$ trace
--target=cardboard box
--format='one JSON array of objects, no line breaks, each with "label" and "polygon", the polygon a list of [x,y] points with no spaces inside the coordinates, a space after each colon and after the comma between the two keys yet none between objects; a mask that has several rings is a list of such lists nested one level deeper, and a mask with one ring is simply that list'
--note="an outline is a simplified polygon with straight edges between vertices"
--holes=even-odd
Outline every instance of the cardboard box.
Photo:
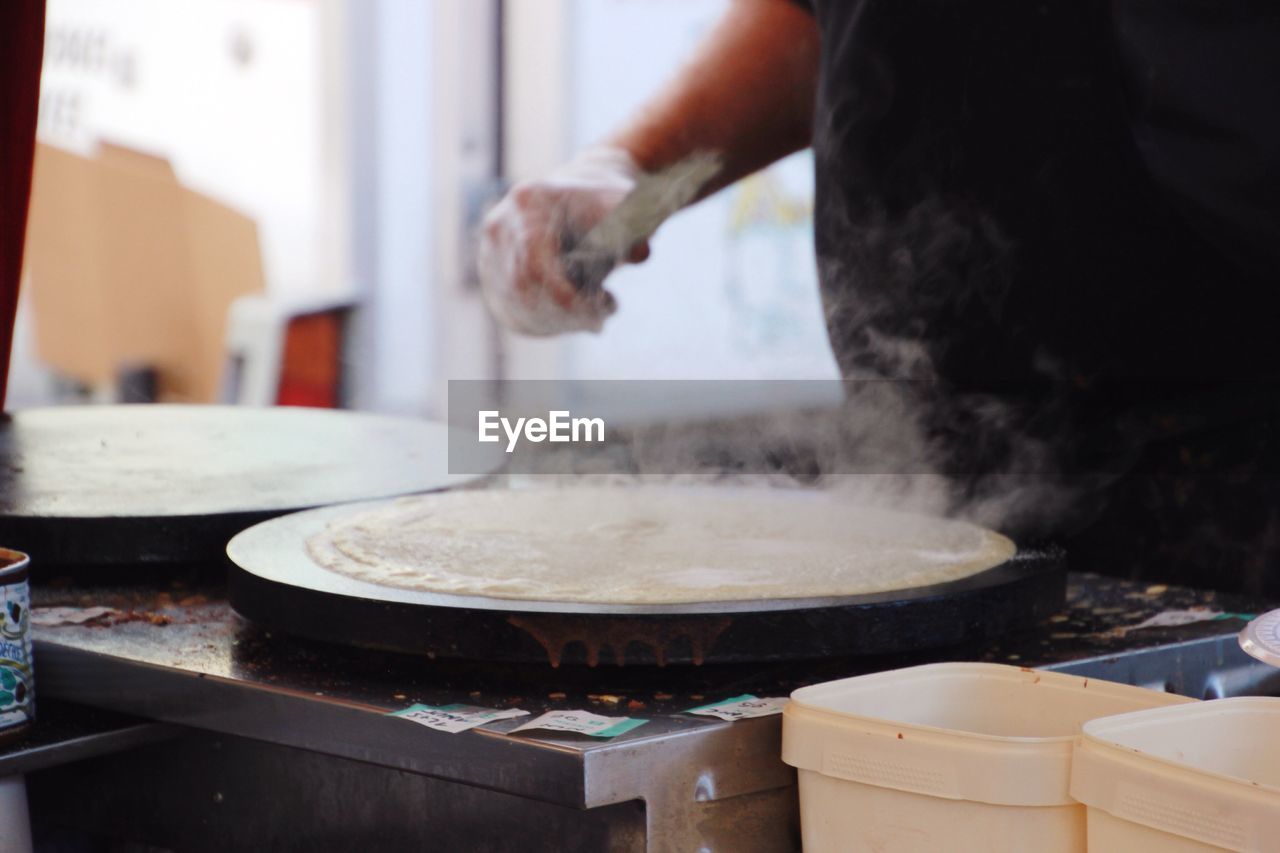
[{"label": "cardboard box", "polygon": [[167,401],[211,402],[217,399],[224,362],[224,331],[229,305],[239,296],[263,291],[264,283],[256,227],[252,219],[182,186],[166,160],[105,143],[90,159],[45,144],[38,147],[31,204],[26,263],[31,288],[37,355],[58,372],[93,386],[113,383],[119,369],[128,366],[151,366],[158,372],[160,398]]}]

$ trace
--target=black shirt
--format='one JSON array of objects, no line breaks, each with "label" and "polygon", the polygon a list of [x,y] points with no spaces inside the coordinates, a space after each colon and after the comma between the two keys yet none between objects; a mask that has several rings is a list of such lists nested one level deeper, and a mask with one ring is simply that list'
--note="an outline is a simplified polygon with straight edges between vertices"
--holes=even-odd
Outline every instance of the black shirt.
[{"label": "black shirt", "polygon": [[807,0],[821,30],[822,50],[813,137],[816,172],[815,238],[829,334],[844,374],[935,379],[921,416],[963,501],[1009,495],[1010,462],[1052,446],[1046,478],[1031,470],[1021,484],[1069,486],[1063,501],[1017,496],[1026,513],[995,522],[1018,539],[1048,536],[1065,542],[1075,567],[1208,586],[1280,593],[1280,321],[1280,4],[1272,0]]},{"label": "black shirt", "polygon": [[820,275],[836,357],[846,374],[867,370],[889,376],[938,376],[965,389],[1048,377],[1073,381],[1101,377],[1172,379],[1271,376],[1280,369],[1280,3],[1261,0],[810,0],[823,40],[813,142],[817,174],[815,225]]}]

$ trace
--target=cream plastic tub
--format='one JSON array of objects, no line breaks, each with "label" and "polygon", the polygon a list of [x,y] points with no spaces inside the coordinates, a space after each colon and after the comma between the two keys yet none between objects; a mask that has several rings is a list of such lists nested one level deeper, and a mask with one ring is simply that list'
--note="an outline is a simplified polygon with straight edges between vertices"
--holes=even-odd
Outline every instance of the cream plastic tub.
[{"label": "cream plastic tub", "polygon": [[1151,851],[1267,851],[1280,849],[1280,698],[1251,698],[1220,699],[1195,705],[1132,713],[1087,723],[1074,751],[1071,794],[1087,806],[1089,851]]},{"label": "cream plastic tub", "polygon": [[795,690],[783,718],[783,761],[798,768],[803,842],[806,851],[955,851],[1073,853],[1086,850],[1084,810],[1068,794],[1073,741],[1083,723],[1093,718],[1195,700],[1135,687],[997,664],[943,663],[867,675]]}]

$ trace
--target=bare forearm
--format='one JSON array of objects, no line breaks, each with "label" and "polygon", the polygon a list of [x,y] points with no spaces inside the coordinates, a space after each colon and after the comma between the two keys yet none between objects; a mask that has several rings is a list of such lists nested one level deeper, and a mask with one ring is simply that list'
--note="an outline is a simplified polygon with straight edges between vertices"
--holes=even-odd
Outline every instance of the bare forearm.
[{"label": "bare forearm", "polygon": [[717,151],[724,158],[724,169],[703,194],[709,193],[809,144],[817,75],[819,44],[817,27],[811,15],[787,0],[736,0],[687,67],[625,127],[608,141],[629,151],[642,168],[650,172],[677,161],[695,151]]}]

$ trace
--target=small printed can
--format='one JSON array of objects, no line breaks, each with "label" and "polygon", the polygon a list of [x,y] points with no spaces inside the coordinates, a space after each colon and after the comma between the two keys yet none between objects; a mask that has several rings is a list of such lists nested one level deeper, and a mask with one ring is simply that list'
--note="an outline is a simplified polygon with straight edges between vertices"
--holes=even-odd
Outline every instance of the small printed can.
[{"label": "small printed can", "polygon": [[34,688],[30,623],[29,559],[27,555],[16,551],[0,548],[0,743],[19,736],[19,732],[34,720]]}]

